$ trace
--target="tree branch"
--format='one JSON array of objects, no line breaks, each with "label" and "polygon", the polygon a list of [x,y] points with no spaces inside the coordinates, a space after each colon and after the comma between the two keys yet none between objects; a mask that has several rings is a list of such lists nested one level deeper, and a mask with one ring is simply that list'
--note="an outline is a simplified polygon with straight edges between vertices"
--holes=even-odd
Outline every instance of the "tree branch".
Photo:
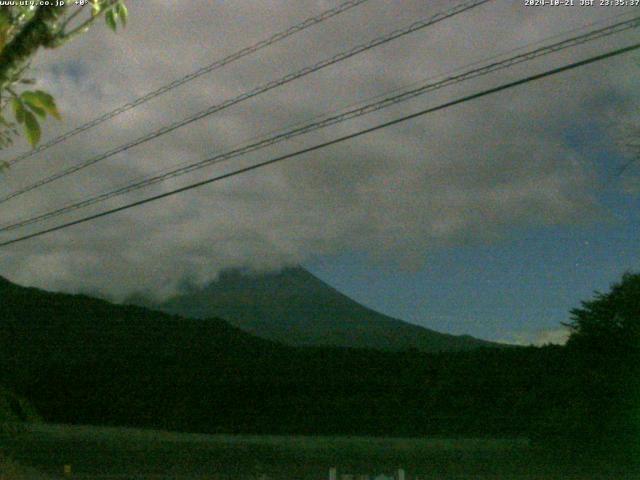
[{"label": "tree branch", "polygon": [[72,14],[67,17],[63,23],[60,28],[60,31],[64,32],[64,31],[71,21],[77,16],[83,12],[86,6],[86,4],[85,4],[76,9],[76,11]]},{"label": "tree branch", "polygon": [[96,19],[116,6],[118,2],[117,0],[112,0],[111,3],[106,6],[101,10],[99,14],[92,14],[90,18],[89,18],[69,32],[68,33],[62,32],[59,38],[63,41],[67,41],[78,35],[86,32],[86,31]]},{"label": "tree branch", "polygon": [[40,6],[30,20],[26,23],[22,29],[4,48],[0,54],[0,90],[5,88],[9,84],[16,80],[15,76],[22,66],[27,63],[40,47],[54,47],[56,40],[56,32],[54,26],[56,20],[64,11],[64,7],[50,7]]}]

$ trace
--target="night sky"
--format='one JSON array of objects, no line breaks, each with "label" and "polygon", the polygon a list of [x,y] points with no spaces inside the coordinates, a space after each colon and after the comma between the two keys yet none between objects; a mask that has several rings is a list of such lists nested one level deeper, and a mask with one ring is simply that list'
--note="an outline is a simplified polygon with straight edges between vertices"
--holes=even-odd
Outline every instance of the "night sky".
[{"label": "night sky", "polygon": [[[634,164],[620,176],[617,171],[635,154],[626,144],[640,135],[640,54],[632,53],[454,107],[288,161],[92,222],[2,248],[0,274],[18,283],[61,291],[100,293],[118,301],[137,291],[165,299],[186,282],[204,285],[226,268],[246,267],[262,271],[300,264],[343,292],[380,312],[440,331],[518,343],[561,342],[566,335],[559,326],[570,310],[597,290],[604,291],[627,270],[639,269],[640,166]],[[639,7],[526,7],[524,1],[496,0],[244,102],[2,204],[0,224],[7,224],[125,184],[160,171],[207,158],[271,133],[391,92],[462,70],[483,59],[507,58],[516,48],[533,48],[640,14]],[[129,2],[130,24],[116,35],[101,24],[76,41],[54,51],[41,51],[33,61],[32,76],[57,98],[64,119],[44,124],[44,142],[111,109],[340,3],[326,0],[145,2]],[[72,165],[261,85],[457,4],[452,1],[371,1],[187,84],[10,168],[0,182],[2,196]],[[636,29],[434,92],[378,112],[49,221],[0,236],[6,240],[299,149],[512,80],[637,42]],[[4,160],[27,150],[26,142],[1,152]]]}]

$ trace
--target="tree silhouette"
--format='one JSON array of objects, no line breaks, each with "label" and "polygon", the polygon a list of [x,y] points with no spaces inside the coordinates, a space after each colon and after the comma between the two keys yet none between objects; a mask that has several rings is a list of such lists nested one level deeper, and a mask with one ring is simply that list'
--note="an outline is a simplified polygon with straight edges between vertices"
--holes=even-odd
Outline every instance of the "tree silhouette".
[{"label": "tree silhouette", "polygon": [[565,325],[572,331],[567,346],[570,357],[575,366],[571,371],[576,397],[569,418],[575,420],[576,416],[580,416],[581,433],[592,441],[607,445],[604,440],[614,441],[621,447],[640,447],[640,273],[625,273],[620,282],[612,285],[608,293],[596,292],[592,300],[582,302],[582,307],[571,310],[571,321]]},{"label": "tree silhouette", "polygon": [[609,293],[595,292],[595,299],[582,302],[582,307],[571,310],[572,317],[570,323],[566,324],[572,331],[567,345],[574,348],[586,349],[603,353],[609,356],[617,356],[624,354],[637,353],[640,348],[640,274],[625,273],[621,282],[613,284]]}]

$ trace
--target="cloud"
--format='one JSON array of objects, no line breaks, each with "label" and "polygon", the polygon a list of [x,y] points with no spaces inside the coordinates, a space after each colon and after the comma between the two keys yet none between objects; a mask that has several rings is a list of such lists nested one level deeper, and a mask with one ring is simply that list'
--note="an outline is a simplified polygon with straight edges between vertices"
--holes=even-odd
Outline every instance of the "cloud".
[{"label": "cloud", "polygon": [[[292,160],[103,219],[5,248],[0,261],[0,273],[19,282],[54,289],[101,292],[117,298],[142,290],[166,297],[186,280],[200,285],[212,279],[224,268],[243,266],[264,269],[302,262],[311,257],[355,249],[411,267],[427,262],[432,248],[498,239],[515,227],[578,223],[601,215],[596,193],[597,170],[567,138],[567,129],[601,125],[614,98],[617,107],[628,110],[639,100],[633,63],[627,58],[597,65],[460,106]],[[371,97],[603,18],[600,8],[527,9],[519,2],[496,1],[433,27],[374,50],[183,128],[2,205],[2,222],[45,211],[174,166],[206,158],[293,123],[308,121],[322,114]],[[45,135],[51,137],[322,10],[334,3],[323,1],[224,2],[192,1],[187,8],[177,2],[150,1],[132,4],[130,25],[118,35],[99,27],[63,49],[41,52],[33,66],[42,86],[55,94],[65,115],[62,124],[46,123]],[[396,2],[373,1],[221,70],[198,79],[12,168],[0,186],[5,193],[278,77],[450,6],[451,2]],[[627,43],[625,34],[465,84],[217,166],[108,202],[115,206],[313,144],[530,73]],[[100,210],[95,206],[65,219]]]}]

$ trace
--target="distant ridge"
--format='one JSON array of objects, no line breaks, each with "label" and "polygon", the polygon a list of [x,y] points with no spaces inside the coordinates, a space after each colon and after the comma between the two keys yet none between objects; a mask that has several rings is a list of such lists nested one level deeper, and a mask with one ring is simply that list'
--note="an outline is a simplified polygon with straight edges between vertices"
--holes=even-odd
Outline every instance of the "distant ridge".
[{"label": "distant ridge", "polygon": [[[412,436],[417,435],[526,435],[540,411],[540,401],[552,386],[572,376],[563,372],[563,348],[481,348],[471,351],[436,354],[422,353],[416,349],[398,352],[359,348],[297,348],[258,338],[218,318],[190,319],[130,305],[118,305],[88,296],[49,292],[0,280],[0,412],[7,419],[26,419],[30,410],[36,411],[45,422],[140,427],[189,432],[263,434]],[[252,277],[256,287],[246,292],[246,275],[233,273],[223,276],[228,292],[236,284],[236,295],[251,299],[261,282],[267,282],[263,296],[274,294],[274,277],[287,285],[281,298],[274,296],[272,301],[288,301],[292,308],[311,304],[309,298],[322,298],[322,292],[336,302],[326,307],[329,313],[344,312],[346,303],[359,312],[370,311],[338,294],[302,270]],[[384,326],[390,339],[400,338],[394,330],[407,324],[390,319]],[[449,338],[426,330],[425,338]],[[30,403],[17,407],[18,397]],[[422,335],[420,327],[407,326]],[[309,280],[300,285],[298,275]],[[366,327],[354,331],[369,333]]]},{"label": "distant ridge", "polygon": [[477,339],[467,335],[458,336],[441,333],[389,317],[366,307],[349,298],[301,267],[290,267],[274,273],[256,274],[235,270],[224,271],[217,280],[200,289],[191,287],[184,293],[159,304],[132,297],[128,302],[191,318],[223,318],[240,329],[263,338],[296,346],[330,346],[377,349],[391,351],[414,349],[426,352],[463,351],[497,344]]}]

